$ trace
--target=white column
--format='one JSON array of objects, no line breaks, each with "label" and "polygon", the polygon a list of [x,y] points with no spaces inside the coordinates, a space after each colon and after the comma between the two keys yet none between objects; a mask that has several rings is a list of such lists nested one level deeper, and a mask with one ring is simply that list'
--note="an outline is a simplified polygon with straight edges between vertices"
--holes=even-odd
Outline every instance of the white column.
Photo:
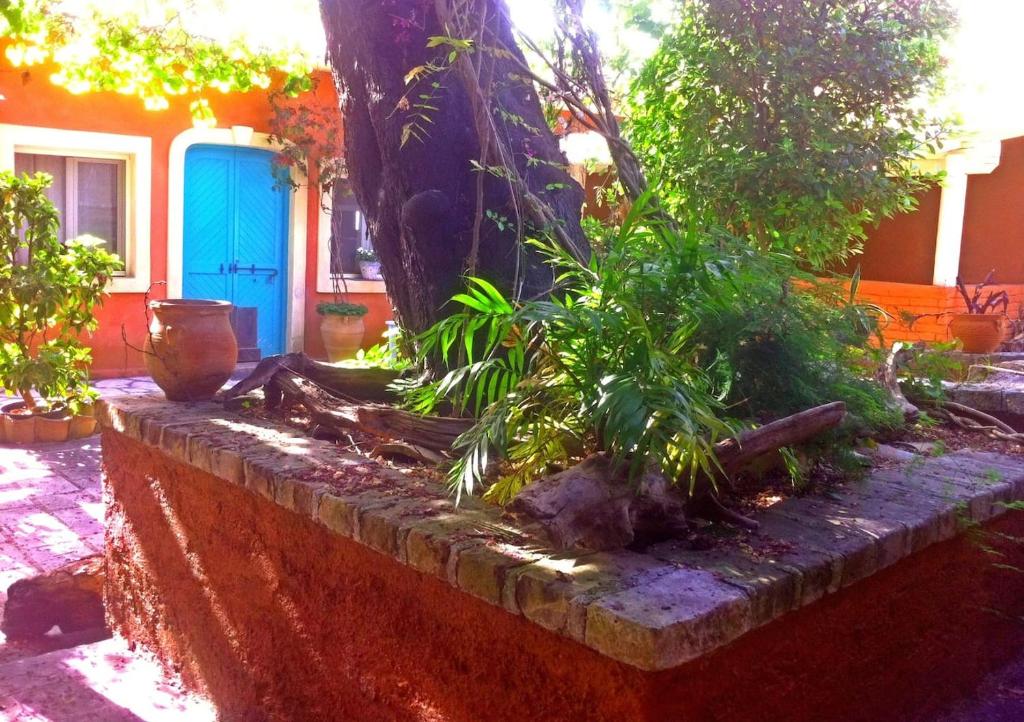
[{"label": "white column", "polygon": [[958,271],[963,230],[968,177],[962,155],[953,152],[947,157],[946,174],[941,192],[932,283],[938,286],[954,286]]},{"label": "white column", "polygon": [[948,153],[942,160],[946,176],[942,187],[936,241],[932,284],[939,286],[954,286],[958,275],[960,255],[963,233],[968,176],[974,174],[989,174],[999,166],[1002,143],[998,140],[989,140]]}]

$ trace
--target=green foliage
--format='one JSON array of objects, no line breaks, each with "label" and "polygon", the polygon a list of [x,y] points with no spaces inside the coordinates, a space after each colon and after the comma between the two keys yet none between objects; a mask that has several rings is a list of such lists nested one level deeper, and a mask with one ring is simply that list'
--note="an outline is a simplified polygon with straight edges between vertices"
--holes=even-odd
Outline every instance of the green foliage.
[{"label": "green foliage", "polygon": [[792,251],[820,269],[859,250],[866,224],[915,206],[914,195],[929,179],[916,174],[911,161],[934,148],[944,129],[927,116],[919,98],[938,88],[942,61],[937,47],[954,20],[946,0],[918,0],[897,3],[879,0],[678,0],[679,23],[662,37],[661,46],[634,83],[628,131],[646,166],[662,180],[662,200],[673,213],[691,204],[761,247]]},{"label": "green foliage", "polygon": [[486,494],[502,502],[553,466],[563,465],[598,450],[628,463],[634,475],[653,462],[678,483],[692,484],[700,472],[714,476],[713,444],[740,428],[729,416],[763,420],[837,399],[847,401],[856,427],[894,423],[895,416],[878,387],[858,378],[852,343],[863,343],[842,294],[824,286],[795,294],[790,288],[795,267],[791,256],[760,252],[722,230],[692,222],[679,232],[652,208],[648,195],[634,205],[618,232],[607,238],[607,247],[584,268],[550,245],[532,240],[558,271],[556,290],[550,299],[513,303],[482,278],[470,278],[466,291],[452,298],[460,309],[420,337],[421,360],[438,359],[449,371],[434,383],[405,390],[407,405],[423,414],[445,409],[474,415],[480,421],[455,444],[461,455],[449,478],[456,492],[472,493],[485,478],[497,478]]},{"label": "green foliage", "polygon": [[500,461],[500,478],[488,489],[488,496],[502,502],[553,466],[599,449],[628,464],[635,475],[649,463],[657,463],[671,479],[691,484],[699,472],[714,473],[713,443],[733,433],[712,379],[696,364],[695,319],[687,310],[702,302],[718,269],[704,266],[697,229],[679,235],[648,211],[645,198],[635,205],[604,257],[582,267],[555,246],[532,241],[558,271],[558,289],[549,299],[513,304],[484,279],[470,279],[468,290],[452,299],[463,308],[423,335],[419,341],[425,358],[437,353],[454,368],[436,383],[409,392],[408,402],[419,411],[431,411],[443,402],[479,414],[479,423],[455,444],[462,455],[449,476],[455,491],[472,493],[488,473],[491,461]]},{"label": "green foliage", "polygon": [[373,248],[358,247],[355,252],[355,255],[358,261],[367,262],[375,262],[379,260],[376,252]]},{"label": "green foliage", "polygon": [[790,257],[775,253],[753,255],[719,291],[724,298],[699,316],[699,339],[704,350],[700,362],[719,378],[733,413],[744,418],[767,419],[780,417],[835,400],[845,401],[848,408],[848,430],[898,426],[899,414],[891,408],[877,384],[863,376],[862,368],[877,367],[877,361],[865,349],[869,337],[877,328],[877,318],[869,310],[851,303],[840,285],[824,282],[798,270]]},{"label": "green foliage", "polygon": [[950,356],[949,352],[956,349],[956,342],[929,345],[919,344],[912,345],[897,343],[895,350],[900,352],[901,362],[900,366],[908,372],[903,376],[902,386],[908,398],[926,404],[945,400],[947,395],[943,383],[961,377],[963,370],[963,363]]},{"label": "green foliage", "polygon": [[45,194],[52,180],[47,174],[17,176],[9,172],[0,172],[0,386],[18,392],[30,407],[36,407],[31,391],[51,400],[83,399],[89,396],[86,366],[90,359],[89,350],[79,341],[80,335],[96,328],[97,321],[92,309],[103,300],[106,285],[113,273],[121,268],[121,260],[102,249],[100,239],[84,236],[62,245],[58,239],[58,213]]},{"label": "green foliage", "polygon": [[368,308],[364,305],[345,302],[322,302],[317,305],[316,310],[319,315],[333,315],[351,317],[360,317],[365,316],[368,312]]},{"label": "green foliage", "polygon": [[[88,16],[73,17],[63,13],[59,4],[42,0],[4,0],[0,5],[0,37],[12,40],[5,53],[13,65],[30,65],[49,60],[60,66],[52,81],[74,93],[104,90],[141,97],[147,109],[158,110],[168,107],[168,96],[200,94],[211,89],[228,92],[270,87],[272,74],[281,73],[281,89],[291,96],[311,89],[312,60],[296,50],[276,52],[255,50],[241,38],[226,44],[189,33],[180,17],[187,4],[165,0],[166,22],[147,23],[130,14],[113,16],[95,12]],[[207,99],[198,96],[190,105],[195,119],[207,123],[216,122]]]}]

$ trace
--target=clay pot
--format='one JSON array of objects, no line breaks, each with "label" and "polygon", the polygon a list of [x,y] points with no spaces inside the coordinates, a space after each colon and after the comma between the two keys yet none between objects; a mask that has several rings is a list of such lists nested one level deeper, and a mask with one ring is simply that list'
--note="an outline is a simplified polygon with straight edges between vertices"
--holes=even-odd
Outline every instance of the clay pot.
[{"label": "clay pot", "polygon": [[40,442],[56,442],[67,441],[69,437],[71,421],[72,418],[65,406],[37,415],[35,427],[35,441]]},{"label": "clay pot", "polygon": [[1008,322],[1006,316],[1002,314],[955,314],[950,323],[950,331],[954,337],[961,340],[964,353],[982,354],[994,352],[1004,340],[1008,329]]},{"label": "clay pot", "polygon": [[97,420],[92,414],[92,409],[90,408],[81,414],[77,414],[72,417],[70,422],[69,439],[78,439],[87,437],[95,433],[97,426]]},{"label": "clay pot", "polygon": [[362,316],[345,316],[334,314],[326,314],[322,316],[320,330],[329,360],[335,362],[354,357],[361,347],[365,330]]},{"label": "clay pot", "polygon": [[164,392],[167,399],[173,401],[200,401],[210,399],[229,378],[237,363],[238,347],[230,322],[232,303],[216,300],[172,299],[151,301],[149,305],[153,315],[144,349],[145,366],[155,382]]},{"label": "clay pot", "polygon": [[35,431],[37,416],[29,411],[21,400],[4,403],[0,408],[5,440],[10,443],[21,444],[32,444],[35,440]]}]

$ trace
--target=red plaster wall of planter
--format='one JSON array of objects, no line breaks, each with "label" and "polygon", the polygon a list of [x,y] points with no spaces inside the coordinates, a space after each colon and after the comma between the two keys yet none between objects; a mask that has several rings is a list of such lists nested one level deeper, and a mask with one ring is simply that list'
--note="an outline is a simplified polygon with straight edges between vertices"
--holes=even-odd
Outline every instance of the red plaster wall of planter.
[{"label": "red plaster wall of planter", "polygon": [[[937,705],[970,689],[980,676],[1024,643],[1024,627],[986,610],[992,607],[1015,616],[1024,611],[1024,575],[997,571],[972,542],[962,538],[935,546],[836,595],[787,616],[701,660],[670,671],[649,674],[618,663],[334,534],[295,514],[108,430],[103,439],[107,490],[107,609],[115,627],[130,639],[144,644],[215,699],[227,721],[485,720],[777,720],[798,721],[927,719]],[[1024,519],[1005,517],[995,528],[1020,534]]]},{"label": "red plaster wall of planter", "polygon": [[[55,68],[46,65],[12,69],[4,59],[0,47],[0,112],[0,123],[145,136],[152,137],[151,236],[151,281],[166,280],[167,266],[168,163],[171,143],[178,134],[193,126],[189,106],[192,96],[170,98],[170,107],[162,111],[146,111],[139,99],[108,92],[74,95],[48,81]],[[98,312],[99,327],[86,342],[93,350],[92,375],[97,378],[145,374],[141,354],[125,346],[120,335],[123,324],[129,342],[138,349],[142,347],[146,328],[142,294],[111,294]],[[220,128],[243,124],[261,132],[269,132],[271,111],[265,91],[255,90],[249,93],[207,94]],[[316,293],[316,240],[320,213],[318,193],[309,193],[307,209],[306,351],[325,359],[319,335],[319,324],[314,307],[323,298]],[[384,294],[364,294],[357,301],[369,306],[367,344],[375,343],[391,315],[390,304]],[[316,90],[318,103],[337,108],[337,99],[331,77],[324,72]],[[163,286],[155,286],[153,298],[164,298],[166,293]]]}]

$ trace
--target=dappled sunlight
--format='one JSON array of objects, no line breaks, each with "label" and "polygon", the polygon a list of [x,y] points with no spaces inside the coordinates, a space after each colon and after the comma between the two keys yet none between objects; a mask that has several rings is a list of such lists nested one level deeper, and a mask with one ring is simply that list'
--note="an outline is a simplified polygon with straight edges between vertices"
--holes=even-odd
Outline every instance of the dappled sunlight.
[{"label": "dappled sunlight", "polygon": [[23,722],[56,722],[122,720],[126,722],[212,722],[217,719],[215,710],[209,702],[184,692],[178,680],[168,680],[159,664],[146,653],[129,651],[124,641],[115,639],[23,660],[18,665],[0,669],[0,694],[5,715],[2,719]]},{"label": "dappled sunlight", "polygon": [[197,582],[232,650],[241,658],[241,644],[242,632],[231,620],[225,606],[219,598],[209,577],[206,572],[198,554],[191,550],[187,532],[177,513],[166,494],[159,478],[147,476],[146,481],[159,507],[161,513],[171,532],[171,537],[176,544],[193,578]]}]

